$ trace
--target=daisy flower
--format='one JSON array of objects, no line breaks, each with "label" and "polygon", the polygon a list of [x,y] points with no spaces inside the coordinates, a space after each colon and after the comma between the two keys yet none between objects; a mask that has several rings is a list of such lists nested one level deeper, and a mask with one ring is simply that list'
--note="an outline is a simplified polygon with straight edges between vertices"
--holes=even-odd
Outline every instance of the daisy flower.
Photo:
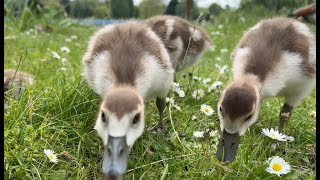
[{"label": "daisy flower", "polygon": [[181,111],[181,107],[176,104],[173,104],[171,105],[179,111]]},{"label": "daisy flower", "polygon": [[223,65],[222,68],[220,65],[216,64],[215,65],[220,71],[219,72],[220,74],[224,74],[228,67],[227,65]]},{"label": "daisy flower", "polygon": [[285,137],[287,137],[283,134],[278,132],[280,131],[276,130],[275,131],[272,127],[270,130],[266,128],[267,129],[263,128],[262,130],[262,134],[263,134],[273,139],[275,139],[279,141],[286,141]]},{"label": "daisy flower", "polygon": [[67,42],[71,42],[72,41],[71,38],[66,38],[65,41]]},{"label": "daisy flower", "polygon": [[293,142],[294,141],[294,137],[285,135],[285,139],[290,142]]},{"label": "daisy flower", "polygon": [[212,137],[216,136],[218,133],[218,131],[217,130],[213,131],[214,130],[210,131],[209,136]]},{"label": "daisy flower", "polygon": [[193,134],[194,137],[199,138],[205,137],[204,136],[204,132],[202,131],[195,131]]},{"label": "daisy flower", "polygon": [[169,103],[174,104],[174,99],[170,97],[166,97],[166,103]]},{"label": "daisy flower", "polygon": [[185,92],[181,89],[177,92],[179,96],[180,97],[185,97]]},{"label": "daisy flower", "polygon": [[211,80],[211,78],[207,78],[202,81],[205,85],[206,84],[209,83]]},{"label": "daisy flower", "polygon": [[278,156],[277,156],[273,157],[274,158],[268,160],[269,164],[269,168],[268,166],[265,170],[270,173],[273,174],[275,174],[279,176],[283,174],[286,174],[290,172],[291,168],[290,166],[285,160]]},{"label": "daisy flower", "polygon": [[55,152],[49,149],[44,149],[44,151],[45,155],[49,158],[50,162],[57,163],[58,162],[56,154],[54,153]]},{"label": "daisy flower", "polygon": [[309,115],[312,117],[316,118],[316,110],[315,112],[314,110],[310,112]]},{"label": "daisy flower", "polygon": [[214,112],[214,111],[211,106],[204,104],[202,104],[200,109],[204,114],[205,112],[205,115],[209,116],[213,114]]},{"label": "daisy flower", "polygon": [[180,86],[179,83],[176,83],[174,81],[172,85],[172,89],[174,92],[178,92],[180,90]]},{"label": "daisy flower", "polygon": [[221,81],[217,81],[213,83],[208,89],[209,94],[211,92],[213,92],[211,91],[217,88],[217,87],[222,85],[222,82]]},{"label": "daisy flower", "polygon": [[58,53],[54,51],[52,51],[52,54],[53,58],[57,59],[61,59],[60,55]]},{"label": "daisy flower", "polygon": [[61,60],[62,64],[65,64],[67,60],[66,58],[62,58]]},{"label": "daisy flower", "polygon": [[193,90],[192,97],[198,100],[204,96],[204,91],[202,89],[198,89],[194,91]]},{"label": "daisy flower", "polygon": [[192,78],[196,81],[200,81],[201,79],[201,77],[195,76]]},{"label": "daisy flower", "polygon": [[70,49],[69,48],[64,46],[65,47],[61,47],[60,49],[62,52],[69,53],[70,51]]}]

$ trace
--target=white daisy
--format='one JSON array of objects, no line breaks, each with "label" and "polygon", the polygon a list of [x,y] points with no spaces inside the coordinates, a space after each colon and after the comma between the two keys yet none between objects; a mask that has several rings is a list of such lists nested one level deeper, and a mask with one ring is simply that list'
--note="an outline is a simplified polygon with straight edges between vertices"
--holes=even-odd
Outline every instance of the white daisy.
[{"label": "white daisy", "polygon": [[69,38],[74,39],[78,39],[78,36],[77,35],[73,35]]},{"label": "white daisy", "polygon": [[52,51],[52,54],[53,58],[57,59],[61,59],[60,55],[58,53],[54,51]]},{"label": "white daisy", "polygon": [[224,74],[228,67],[227,65],[223,65],[222,68],[220,65],[216,64],[215,65],[220,71],[219,72],[220,74]]},{"label": "white daisy", "polygon": [[65,47],[61,47],[60,49],[62,52],[69,53],[70,51],[70,49],[69,48],[64,46]]},{"label": "white daisy", "polygon": [[204,136],[204,132],[202,131],[195,131],[193,134],[194,137],[199,138],[205,137]]},{"label": "white daisy", "polygon": [[209,83],[211,80],[211,78],[207,78],[202,81],[205,85],[206,84]]},{"label": "white daisy", "polygon": [[195,76],[193,76],[193,79],[196,81],[200,81],[201,79],[201,77]]},{"label": "white daisy", "polygon": [[263,128],[262,130],[262,134],[263,134],[273,139],[275,139],[279,141],[286,141],[285,137],[287,137],[283,134],[278,132],[280,131],[276,130],[275,131],[272,127],[270,130],[266,128],[267,129]]},{"label": "white daisy", "polygon": [[211,92],[213,92],[211,91],[217,88],[217,87],[222,85],[222,82],[221,81],[217,81],[213,83],[208,89],[209,94]]},{"label": "white daisy", "polygon": [[166,97],[166,103],[169,103],[174,104],[174,99],[170,97]]},{"label": "white daisy", "polygon": [[213,114],[214,112],[214,111],[211,106],[204,104],[202,104],[200,109],[204,114],[205,112],[205,115],[209,116]]},{"label": "white daisy", "polygon": [[218,131],[217,130],[213,131],[214,130],[210,131],[209,136],[211,137],[215,137],[218,133]]},{"label": "white daisy", "polygon": [[44,152],[48,158],[49,158],[50,162],[57,163],[58,162],[56,154],[54,153],[55,152],[49,149],[44,149]]},{"label": "white daisy", "polygon": [[181,111],[181,107],[176,104],[173,104],[171,105],[179,111]]},{"label": "white daisy", "polygon": [[285,135],[285,139],[290,142],[293,142],[294,141],[294,137]]},{"label": "white daisy", "polygon": [[179,83],[176,83],[174,81],[172,85],[172,89],[174,92],[178,92],[180,90],[180,86]]},{"label": "white daisy", "polygon": [[204,91],[202,89],[198,89],[194,91],[193,90],[192,97],[198,100],[204,96]]},{"label": "white daisy", "polygon": [[67,60],[66,58],[62,58],[61,60],[62,64],[64,64],[68,61]]},{"label": "white daisy", "polygon": [[71,42],[72,41],[71,38],[66,38],[65,41],[67,42]]},{"label": "white daisy", "polygon": [[309,115],[312,117],[316,118],[316,110],[315,112],[314,110],[310,112]]},{"label": "white daisy", "polygon": [[185,92],[181,89],[177,92],[179,96],[180,97],[185,97]]},{"label": "white daisy", "polygon": [[290,172],[291,168],[290,166],[285,160],[278,156],[273,157],[270,161],[269,159],[270,164],[269,162],[269,168],[268,166],[265,170],[270,173],[273,174],[275,174],[279,176],[283,174],[286,174]]}]

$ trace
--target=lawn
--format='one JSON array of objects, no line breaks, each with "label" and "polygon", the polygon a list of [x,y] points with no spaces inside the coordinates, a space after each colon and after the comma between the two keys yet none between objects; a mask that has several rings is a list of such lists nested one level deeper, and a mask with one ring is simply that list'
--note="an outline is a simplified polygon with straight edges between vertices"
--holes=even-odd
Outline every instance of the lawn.
[{"label": "lawn", "polygon": [[[180,112],[176,107],[168,106],[165,111],[165,125],[168,133],[152,133],[150,129],[158,120],[158,112],[154,101],[146,103],[146,124],[145,131],[132,148],[126,175],[126,179],[278,179],[278,176],[270,174],[264,170],[269,165],[264,161],[273,156],[279,156],[286,160],[291,166],[291,172],[282,178],[287,179],[315,179],[316,120],[308,114],[315,109],[316,99],[315,90],[295,109],[290,121],[285,127],[285,134],[295,137],[293,142],[281,142],[282,150],[273,150],[271,139],[261,134],[262,128],[277,128],[279,121],[279,113],[283,102],[283,98],[272,98],[264,101],[258,122],[251,127],[242,137],[235,161],[227,166],[221,166],[215,155],[219,134],[214,137],[206,138],[197,138],[192,135],[196,131],[204,131],[209,128],[221,132],[216,112],[216,104],[222,90],[232,78],[230,54],[245,30],[257,23],[261,18],[276,16],[272,13],[258,8],[249,13],[238,11],[225,13],[215,19],[214,24],[206,24],[202,25],[208,32],[215,47],[213,51],[206,53],[199,64],[177,74],[177,81],[186,93],[185,97],[181,98],[173,91],[169,95],[181,109]],[[98,110],[100,99],[88,86],[81,76],[82,68],[82,57],[85,51],[89,38],[99,27],[93,26],[89,27],[76,24],[68,20],[33,20],[27,25],[25,30],[19,31],[22,21],[5,21],[4,64],[5,68],[20,69],[36,76],[36,86],[26,91],[20,101],[12,101],[4,115],[4,163],[5,179],[102,179],[101,167],[102,153],[101,142],[93,129],[94,123]],[[33,24],[48,22],[53,29],[52,33],[40,32],[33,29]],[[44,153],[44,149],[50,149],[56,152],[59,162],[55,164],[50,162]],[[212,116],[207,116],[199,110],[202,104],[209,104],[215,111]],[[206,94],[198,100],[192,98],[192,91],[202,88]],[[207,92],[208,87],[216,81],[222,81],[222,86],[215,89],[210,93]],[[229,66],[224,73],[220,73],[215,64]],[[70,48],[70,53],[60,51],[63,46]],[[58,52],[60,59],[54,59],[52,51]],[[202,81],[194,81],[191,75],[201,77]],[[201,82],[206,78],[212,78],[208,85]],[[310,27],[315,33],[315,26]],[[27,96],[33,97],[28,101]]]}]

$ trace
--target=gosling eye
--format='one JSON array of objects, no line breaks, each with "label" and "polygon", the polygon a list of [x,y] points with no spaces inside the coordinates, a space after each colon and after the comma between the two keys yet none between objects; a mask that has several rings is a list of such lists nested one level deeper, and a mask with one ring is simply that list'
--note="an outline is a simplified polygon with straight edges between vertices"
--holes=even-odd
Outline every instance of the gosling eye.
[{"label": "gosling eye", "polygon": [[101,118],[104,123],[108,122],[107,121],[107,120],[103,111],[101,113]]},{"label": "gosling eye", "polygon": [[222,112],[222,108],[221,105],[219,109],[220,111],[221,112]]},{"label": "gosling eye", "polygon": [[140,113],[137,113],[134,117],[132,122],[134,126],[136,124],[140,121]]},{"label": "gosling eye", "polygon": [[253,114],[251,114],[244,120],[247,121],[250,119],[251,119],[251,118]]}]

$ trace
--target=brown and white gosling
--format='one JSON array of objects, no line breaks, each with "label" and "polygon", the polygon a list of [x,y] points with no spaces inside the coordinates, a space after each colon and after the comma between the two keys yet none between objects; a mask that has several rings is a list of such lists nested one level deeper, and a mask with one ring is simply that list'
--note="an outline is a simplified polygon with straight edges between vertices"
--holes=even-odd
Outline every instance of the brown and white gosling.
[{"label": "brown and white gosling", "polygon": [[17,100],[20,99],[21,95],[28,86],[34,86],[35,83],[34,76],[25,72],[18,71],[13,69],[5,69],[4,72],[4,93],[6,96],[7,97],[13,98]]},{"label": "brown and white gosling", "polygon": [[86,53],[83,58],[84,70],[83,75],[92,89],[103,99],[100,108],[94,129],[95,129],[102,140],[105,148],[102,168],[105,176],[113,177],[117,176],[122,177],[126,170],[128,158],[130,150],[137,138],[141,136],[144,130],[145,119],[144,118],[144,102],[152,98],[156,98],[156,105],[159,111],[160,118],[158,123],[159,127],[162,127],[163,112],[165,107],[165,98],[172,85],[173,81],[174,70],[170,61],[169,56],[163,44],[157,35],[143,23],[131,21],[122,24],[108,25],[97,31],[91,39]]},{"label": "brown and white gosling", "polygon": [[[209,37],[205,31],[198,27],[196,27],[188,21],[176,16],[164,15],[152,17],[146,21],[147,25],[152,28],[161,39],[165,45],[170,57],[173,66],[176,71],[180,71],[197,63],[202,55],[204,53],[212,47]],[[190,41],[190,46],[189,41],[190,37],[192,37]]]},{"label": "brown and white gosling", "polygon": [[[244,35],[231,54],[231,59],[233,62],[233,80],[226,88],[223,92],[217,106],[222,134],[218,147],[217,154],[218,159],[227,162],[231,162],[234,160],[241,136],[245,133],[248,128],[257,121],[262,100],[269,97],[281,96],[285,98],[285,102],[280,111],[280,116],[279,131],[282,132],[285,124],[290,118],[293,108],[309,95],[315,84],[316,74],[316,41],[314,36],[306,25],[294,19],[277,17],[277,18],[263,20],[258,23],[247,32]],[[224,159],[221,155],[224,154]]]}]

